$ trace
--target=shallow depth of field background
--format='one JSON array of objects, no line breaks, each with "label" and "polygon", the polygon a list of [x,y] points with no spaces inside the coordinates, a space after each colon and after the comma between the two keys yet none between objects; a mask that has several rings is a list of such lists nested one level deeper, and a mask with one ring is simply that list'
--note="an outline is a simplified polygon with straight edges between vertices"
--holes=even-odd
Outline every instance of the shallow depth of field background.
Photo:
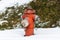
[{"label": "shallow depth of field background", "polygon": [[10,0],[11,1],[5,0],[0,0],[0,28],[1,30],[8,29],[19,28],[23,28],[20,23],[21,21],[21,16],[23,13],[25,7],[28,6],[29,6],[36,10],[36,13],[39,17],[40,18],[40,22],[39,23],[36,19],[35,26],[35,27],[40,28],[49,28],[60,27],[60,0],[31,0],[27,1],[29,0],[24,1],[26,0],[19,1],[21,0],[16,1],[18,0],[12,0],[14,1]]}]

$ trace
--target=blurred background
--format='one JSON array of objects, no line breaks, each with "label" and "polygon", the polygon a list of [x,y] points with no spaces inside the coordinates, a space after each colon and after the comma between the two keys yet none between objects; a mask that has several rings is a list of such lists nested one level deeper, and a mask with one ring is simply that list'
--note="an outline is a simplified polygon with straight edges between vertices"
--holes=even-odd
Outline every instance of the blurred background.
[{"label": "blurred background", "polygon": [[[12,1],[12,0],[9,1],[9,2],[7,0],[0,0],[0,7],[2,7],[0,8],[0,28],[1,30],[4,30],[4,29],[23,28],[21,24],[21,16],[22,16],[24,10],[24,8],[28,6],[28,7],[31,7],[36,10],[36,14],[38,15],[40,19],[39,20],[37,19],[35,23],[35,28],[55,28],[55,27],[60,27],[60,0],[29,0],[28,2],[27,0],[23,0],[21,1],[21,0],[18,0],[18,1],[17,0],[16,1],[15,0]],[[8,6],[5,7],[5,3],[6,5],[9,4]],[[13,5],[11,5],[12,3]],[[1,6],[2,4],[3,6]],[[6,2],[4,3],[4,2]],[[10,2],[10,4],[9,3]],[[11,2],[10,1],[11,1]],[[4,8],[3,8],[4,7]],[[40,21],[40,22],[39,22]]]}]

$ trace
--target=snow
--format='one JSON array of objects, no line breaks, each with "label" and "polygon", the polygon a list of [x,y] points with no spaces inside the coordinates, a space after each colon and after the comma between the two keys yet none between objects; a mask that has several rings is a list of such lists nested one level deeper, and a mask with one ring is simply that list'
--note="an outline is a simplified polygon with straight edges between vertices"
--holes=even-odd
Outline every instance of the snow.
[{"label": "snow", "polygon": [[0,20],[0,24],[1,26],[3,22],[4,24],[4,22],[8,23],[8,21],[6,20]]},{"label": "snow", "polygon": [[28,36],[24,37],[24,29],[20,28],[19,29],[15,29],[9,30],[0,31],[0,40],[60,40],[60,28],[35,28],[34,32],[35,34],[36,35]]},{"label": "snow", "polygon": [[18,3],[18,5],[22,5],[26,3],[28,3],[33,0],[1,0],[0,3],[0,11],[6,10],[6,7],[9,7],[13,6]]}]

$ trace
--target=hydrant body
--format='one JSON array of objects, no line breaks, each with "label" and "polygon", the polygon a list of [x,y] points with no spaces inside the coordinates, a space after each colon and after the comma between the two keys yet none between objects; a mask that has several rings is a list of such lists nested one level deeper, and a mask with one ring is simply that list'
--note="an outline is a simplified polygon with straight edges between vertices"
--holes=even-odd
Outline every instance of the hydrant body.
[{"label": "hydrant body", "polygon": [[34,26],[35,14],[32,13],[32,10],[30,14],[30,12],[23,15],[22,17],[23,19],[27,18],[29,24],[26,28],[25,26],[25,36],[29,36],[34,35]]},{"label": "hydrant body", "polygon": [[34,15],[32,14],[28,15],[27,17],[29,24],[26,28],[25,31],[25,35],[28,36],[35,34],[34,33]]}]

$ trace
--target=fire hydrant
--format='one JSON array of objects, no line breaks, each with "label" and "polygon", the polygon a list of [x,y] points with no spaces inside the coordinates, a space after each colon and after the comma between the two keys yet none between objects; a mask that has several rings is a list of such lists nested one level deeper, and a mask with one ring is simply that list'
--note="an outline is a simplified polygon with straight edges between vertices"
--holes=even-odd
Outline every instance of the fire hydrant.
[{"label": "fire hydrant", "polygon": [[25,36],[29,36],[34,35],[34,26],[35,14],[35,10],[31,9],[27,9],[24,11],[24,15],[23,13],[22,17],[24,21],[22,21],[22,24],[25,28]]}]

